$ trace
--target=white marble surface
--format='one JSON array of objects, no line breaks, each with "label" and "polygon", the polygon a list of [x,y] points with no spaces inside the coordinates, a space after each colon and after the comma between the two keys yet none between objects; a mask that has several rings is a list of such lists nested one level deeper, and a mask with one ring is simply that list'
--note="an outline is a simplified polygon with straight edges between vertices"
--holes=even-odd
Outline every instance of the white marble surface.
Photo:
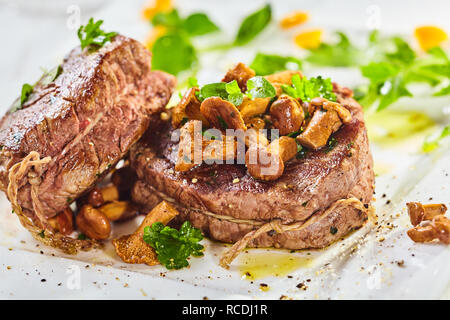
[{"label": "white marble surface", "polygon": [[[191,268],[168,273],[162,268],[122,264],[108,246],[105,252],[95,252],[68,258],[49,248],[37,247],[35,242],[19,225],[4,196],[0,197],[0,298],[115,299],[149,298],[168,299],[187,298],[200,299],[204,297],[223,299],[278,299],[281,295],[301,299],[379,298],[383,299],[406,298],[449,298],[450,251],[446,246],[413,244],[405,234],[408,222],[404,206],[405,201],[435,201],[449,204],[450,187],[450,150],[448,144],[430,156],[419,155],[413,145],[391,148],[372,145],[375,162],[390,169],[377,177],[377,211],[383,224],[392,223],[399,226],[393,230],[385,227],[379,235],[367,226],[327,250],[311,253],[315,256],[313,266],[293,271],[292,278],[272,277],[252,283],[241,278],[236,262],[228,272],[218,267],[218,256],[225,248],[205,240],[207,250],[204,258],[191,260]],[[50,67],[58,63],[65,53],[77,43],[75,31],[67,28],[67,7],[75,2],[80,6],[82,23],[91,16],[104,19],[106,28],[143,40],[149,29],[148,23],[139,19],[143,1],[66,1],[58,0],[10,1],[0,0],[0,29],[1,35],[0,66],[0,109],[3,113],[19,93],[23,82],[32,82],[41,75],[40,67]],[[373,11],[381,13],[380,28],[385,32],[411,35],[415,25],[434,23],[450,32],[449,1],[364,1],[273,1],[275,18],[294,9],[308,10],[313,18],[305,28],[321,27],[328,31],[342,29],[358,35],[366,32]],[[203,68],[198,75],[201,82],[215,81],[229,65],[238,59],[249,62],[257,50],[300,55],[304,54],[292,45],[289,33],[279,36],[272,27],[249,47],[235,49],[225,54],[207,55],[202,60]],[[230,37],[238,26],[238,18],[260,6],[266,1],[235,1],[183,1],[179,2],[181,12],[206,11],[224,30],[223,38]],[[348,86],[360,80],[357,70],[325,69],[321,71]],[[402,103],[427,107],[439,112],[450,103],[447,99],[434,101],[414,99]],[[297,289],[296,284],[312,278],[307,291]],[[257,285],[262,282],[269,283],[271,290],[262,293]],[[396,262],[402,260],[405,266],[399,267]],[[307,252],[295,254],[303,257]],[[388,198],[380,197],[385,192]]]}]

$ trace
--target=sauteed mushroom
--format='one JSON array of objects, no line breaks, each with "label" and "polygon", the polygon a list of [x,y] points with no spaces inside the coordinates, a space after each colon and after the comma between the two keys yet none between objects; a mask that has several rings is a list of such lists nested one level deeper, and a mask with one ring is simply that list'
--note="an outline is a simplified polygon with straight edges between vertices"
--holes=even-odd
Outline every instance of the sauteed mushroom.
[{"label": "sauteed mushroom", "polygon": [[271,105],[270,109],[270,113],[273,126],[278,129],[280,135],[286,135],[292,132],[298,131],[304,119],[304,113],[302,108],[297,100],[291,97],[286,95],[282,95]]}]

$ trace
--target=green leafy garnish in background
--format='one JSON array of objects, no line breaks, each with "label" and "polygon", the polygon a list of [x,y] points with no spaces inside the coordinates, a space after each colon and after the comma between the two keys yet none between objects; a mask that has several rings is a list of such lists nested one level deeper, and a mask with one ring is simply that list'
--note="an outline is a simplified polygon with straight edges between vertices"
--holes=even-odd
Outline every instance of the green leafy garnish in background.
[{"label": "green leafy garnish in background", "polygon": [[[412,93],[408,90],[407,85],[411,83],[420,82],[424,82],[434,87],[449,78],[450,66],[447,56],[441,48],[433,48],[423,57],[418,57],[405,40],[398,37],[393,37],[389,39],[395,49],[394,51],[387,51],[380,54],[378,60],[361,67],[362,75],[370,81],[369,85],[365,88],[363,94],[357,98],[363,106],[368,107],[378,101],[378,105],[376,105],[376,111],[380,111],[392,104],[402,97],[411,97]],[[446,93],[444,87],[442,95]],[[442,94],[438,91],[437,95]]]},{"label": "green leafy garnish in background", "polygon": [[184,70],[190,69],[197,60],[197,55],[195,50],[188,38],[179,34],[167,34],[157,39],[153,46],[152,53],[152,67],[157,70],[162,70],[175,75]]},{"label": "green leafy garnish in background", "polygon": [[175,9],[169,12],[156,14],[153,18],[151,22],[154,26],[163,26],[167,29],[167,33],[156,40],[152,48],[153,55],[152,58],[152,65],[154,69],[162,70],[170,73],[176,75],[183,71],[191,68],[198,60],[196,49],[192,43],[192,38],[214,32],[220,29],[203,13],[194,13],[185,18],[180,17],[179,12]]},{"label": "green leafy garnish in background", "polygon": [[104,45],[105,43],[110,42],[113,37],[117,35],[117,32],[109,32],[107,33],[100,29],[100,27],[103,23],[103,20],[99,20],[94,22],[93,18],[90,18],[86,26],[80,26],[77,33],[81,44],[81,50],[89,46],[96,50]]},{"label": "green leafy garnish in background", "polygon": [[270,54],[258,53],[249,67],[254,70],[257,75],[267,75],[271,74],[288,69],[289,64],[296,65],[295,69],[297,70],[301,69],[302,65],[301,61],[295,57],[287,56],[282,56]]},{"label": "green leafy garnish in background", "polygon": [[145,227],[143,238],[143,240],[156,250],[158,261],[168,269],[180,269],[188,266],[189,264],[187,258],[192,255],[196,257],[203,256],[202,252],[204,248],[199,242],[204,238],[200,230],[191,226],[190,222],[185,221],[179,230],[166,226],[159,222],[154,223],[151,227],[149,226]]},{"label": "green leafy garnish in background", "polygon": [[353,45],[350,42],[347,36],[342,32],[336,32],[339,38],[338,42],[334,44],[321,43],[319,47],[315,49],[311,49],[309,56],[305,59],[309,62],[317,65],[328,66],[334,66],[338,67],[359,65],[362,58],[362,52]]},{"label": "green leafy garnish in background", "polygon": [[331,101],[336,101],[336,96],[333,92],[333,86],[329,78],[324,79],[320,76],[307,79],[305,76],[301,78],[298,74],[292,76],[292,86],[282,85],[282,88],[285,93],[295,98],[300,98],[302,101],[307,102],[316,97],[322,97]]},{"label": "green leafy garnish in background", "polygon": [[252,40],[268,25],[271,20],[271,9],[270,5],[266,5],[265,7],[251,14],[244,19],[233,42],[213,46],[208,48],[197,50],[192,42],[193,37],[205,35],[219,30],[219,27],[211,21],[207,15],[203,13],[195,13],[190,15],[186,18],[181,17],[176,9],[169,12],[156,14],[151,21],[152,25],[157,26],[163,26],[167,29],[167,33],[156,40],[152,47],[153,55],[152,59],[153,67],[176,75],[185,70],[191,69],[198,61],[198,51],[224,50],[232,48],[234,46],[241,46],[247,44]]},{"label": "green leafy garnish in background", "polygon": [[430,152],[434,150],[438,147],[441,140],[448,136],[450,136],[450,125],[445,126],[440,133],[440,134],[432,136],[427,137],[424,142],[422,146],[423,153],[424,152]]},{"label": "green leafy garnish in background", "polygon": [[259,98],[267,98],[276,96],[276,91],[272,84],[267,80],[263,77],[259,76],[255,76],[247,81],[247,90],[246,94],[252,99]]},{"label": "green leafy garnish in background", "polygon": [[271,6],[267,5],[262,8],[246,17],[241,24],[235,39],[234,44],[238,46],[244,45],[248,43],[252,40],[270,23],[272,17]]}]

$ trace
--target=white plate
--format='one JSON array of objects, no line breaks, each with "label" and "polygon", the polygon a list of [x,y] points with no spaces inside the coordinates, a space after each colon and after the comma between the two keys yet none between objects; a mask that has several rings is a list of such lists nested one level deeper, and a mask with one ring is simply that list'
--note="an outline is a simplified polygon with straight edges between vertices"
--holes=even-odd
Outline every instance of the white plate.
[{"label": "white plate", "polygon": [[[378,298],[382,299],[409,298],[449,298],[450,263],[450,250],[447,246],[432,244],[415,244],[405,234],[410,226],[405,208],[406,201],[441,202],[449,205],[450,185],[450,149],[447,144],[429,156],[417,153],[423,138],[423,133],[399,145],[389,146],[371,144],[377,173],[375,203],[379,218],[378,226],[367,225],[344,239],[323,250],[290,253],[284,250],[251,249],[241,255],[227,271],[218,266],[219,255],[226,249],[224,245],[203,240],[206,249],[204,258],[191,258],[189,268],[177,271],[168,271],[161,266],[129,265],[121,262],[109,243],[103,251],[95,251],[68,257],[55,250],[38,244],[20,225],[3,194],[0,198],[0,298],[109,298],[147,298],[170,299],[185,298],[200,299],[204,297],[220,299],[277,299],[281,297],[300,299]],[[216,81],[231,63],[238,61],[249,62],[257,50],[289,54],[299,54],[289,40],[290,36],[277,36],[274,41],[274,27],[252,43],[252,47],[240,48],[228,52],[207,55],[202,60],[203,67],[199,75],[200,82]],[[104,19],[112,28],[142,40],[149,27],[138,18],[138,2],[115,2],[96,16]],[[224,17],[237,18],[232,5],[223,6],[223,2],[205,2],[191,1],[183,4],[183,11],[199,10],[210,12],[214,20],[236,26],[238,22]],[[244,265],[253,259],[265,259],[275,266],[273,272],[282,272],[279,276],[269,276],[251,281],[243,275],[248,269]],[[324,69],[320,71],[347,85],[355,83],[358,72],[339,69]],[[321,2],[316,6],[309,5],[308,10],[315,14],[312,24],[319,25],[331,15],[332,9],[323,10],[329,2]],[[62,53],[76,43],[73,38],[64,43],[54,45],[51,50]],[[279,14],[297,6],[292,0],[275,4]],[[114,235],[133,230],[133,223],[114,228]],[[344,18],[341,24],[335,18],[331,26],[348,30],[349,22]],[[24,71],[14,78],[17,82],[32,75],[34,71]],[[439,101],[433,110],[437,112],[450,103],[449,99]],[[45,64],[56,59],[34,58],[35,68],[41,63]],[[10,91],[2,95],[5,107],[14,96]],[[364,12],[365,6],[353,1],[354,12]],[[418,100],[406,100],[395,106],[399,111],[405,105]],[[260,290],[260,283],[268,284],[268,290]],[[296,286],[301,283],[307,286],[306,291]],[[386,2],[380,1],[381,8],[388,8]],[[220,5],[220,15],[212,9]],[[65,34],[73,31],[63,30],[54,33]],[[246,12],[260,5],[255,2]],[[361,27],[362,22],[357,20],[356,27]],[[283,263],[284,267],[276,267],[276,263]],[[27,19],[23,18],[20,22],[26,24]],[[55,26],[63,22],[53,21]],[[291,262],[292,268],[285,267]],[[394,30],[402,30],[402,26]]]}]

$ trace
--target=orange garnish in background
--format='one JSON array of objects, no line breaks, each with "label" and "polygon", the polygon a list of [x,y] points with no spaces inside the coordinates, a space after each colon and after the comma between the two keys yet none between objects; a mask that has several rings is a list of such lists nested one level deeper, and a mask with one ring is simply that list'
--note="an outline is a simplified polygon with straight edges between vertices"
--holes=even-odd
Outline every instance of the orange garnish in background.
[{"label": "orange garnish in background", "polygon": [[302,32],[296,35],[294,39],[295,43],[299,46],[306,49],[313,49],[319,47],[319,46],[321,42],[322,30],[318,29],[314,29],[316,30],[313,30]]},{"label": "orange garnish in background", "polygon": [[292,28],[293,27],[301,24],[307,21],[309,17],[307,13],[302,11],[295,11],[285,16],[280,22],[280,26],[284,29]]},{"label": "orange garnish in background", "polygon": [[421,48],[425,51],[437,46],[441,45],[447,39],[447,35],[445,31],[438,27],[434,26],[422,26],[416,28],[414,34],[418,41]]},{"label": "orange garnish in background", "polygon": [[172,3],[171,0],[152,0],[148,5],[144,7],[142,11],[142,15],[143,19],[148,20],[152,19],[154,15],[155,15],[160,12],[167,12],[173,9]]},{"label": "orange garnish in background", "polygon": [[145,46],[150,50],[152,49],[153,45],[158,38],[166,34],[167,30],[167,28],[163,26],[156,26],[154,27],[153,27],[150,33],[145,42]]}]

